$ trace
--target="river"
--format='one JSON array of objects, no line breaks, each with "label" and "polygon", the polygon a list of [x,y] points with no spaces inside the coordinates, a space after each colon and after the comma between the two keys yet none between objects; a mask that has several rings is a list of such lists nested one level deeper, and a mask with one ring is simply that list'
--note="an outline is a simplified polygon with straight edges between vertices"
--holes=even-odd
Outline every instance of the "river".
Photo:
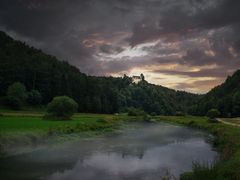
[{"label": "river", "polygon": [[156,123],[136,124],[132,124],[121,133],[114,135],[103,136],[95,138],[82,138],[77,141],[63,143],[60,145],[53,145],[27,153],[6,158],[0,160],[0,165],[1,179],[28,180],[38,179],[47,180],[158,180],[167,175],[172,177],[172,179],[178,179],[181,173],[191,170],[193,161],[205,164],[210,164],[216,159],[217,154],[213,149],[209,141],[212,137],[207,133],[199,130],[163,123]]}]

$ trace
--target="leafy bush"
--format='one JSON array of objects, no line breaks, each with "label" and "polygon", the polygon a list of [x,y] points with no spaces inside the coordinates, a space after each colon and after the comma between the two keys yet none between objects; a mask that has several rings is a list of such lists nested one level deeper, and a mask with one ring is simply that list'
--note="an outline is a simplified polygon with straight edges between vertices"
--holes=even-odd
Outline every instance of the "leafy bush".
[{"label": "leafy bush", "polygon": [[8,87],[7,95],[7,99],[8,105],[14,109],[21,109],[22,105],[23,105],[27,98],[26,88],[25,87],[22,83],[18,82],[16,82],[14,83]]},{"label": "leafy bush", "polygon": [[177,111],[175,115],[178,116],[186,116],[186,114],[185,113],[181,111]]},{"label": "leafy bush", "polygon": [[27,100],[29,104],[34,105],[39,105],[40,104],[42,100],[42,96],[39,91],[35,90],[31,90],[28,94],[28,96]]},{"label": "leafy bush", "polygon": [[211,120],[212,119],[216,118],[220,116],[220,112],[216,109],[210,109],[207,113],[207,118],[208,116]]},{"label": "leafy bush", "polygon": [[157,116],[157,113],[155,112],[151,112],[150,115],[153,116]]},{"label": "leafy bush", "polygon": [[143,116],[147,114],[143,111],[143,110],[132,107],[128,108],[128,116]]},{"label": "leafy bush", "polygon": [[240,91],[236,92],[233,96],[233,103],[232,112],[234,117],[239,117],[240,115]]},{"label": "leafy bush", "polygon": [[150,123],[154,123],[157,121],[155,119],[151,118],[151,116],[147,114],[146,113],[143,117],[143,121],[146,122]]},{"label": "leafy bush", "polygon": [[46,117],[51,117],[59,119],[70,119],[73,114],[77,111],[78,105],[73,99],[67,96],[61,96],[57,97],[53,97],[55,98],[48,104],[47,109],[48,115],[47,113]]}]

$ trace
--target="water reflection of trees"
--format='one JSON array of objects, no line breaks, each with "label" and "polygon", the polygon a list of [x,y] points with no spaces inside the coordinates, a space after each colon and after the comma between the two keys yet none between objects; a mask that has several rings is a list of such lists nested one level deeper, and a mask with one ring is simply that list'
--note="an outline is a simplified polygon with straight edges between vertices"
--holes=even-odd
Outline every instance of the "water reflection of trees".
[{"label": "water reflection of trees", "polygon": [[144,155],[145,149],[141,148],[133,148],[129,149],[125,149],[124,151],[122,151],[121,155],[122,153],[122,157],[123,159],[127,156],[135,156],[139,158],[140,159],[142,159]]}]

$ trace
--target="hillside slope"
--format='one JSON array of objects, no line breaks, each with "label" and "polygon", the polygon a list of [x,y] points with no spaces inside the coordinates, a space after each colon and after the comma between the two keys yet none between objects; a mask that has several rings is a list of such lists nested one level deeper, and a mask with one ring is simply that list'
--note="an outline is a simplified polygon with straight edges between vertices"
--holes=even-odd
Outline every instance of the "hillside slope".
[{"label": "hillside slope", "polygon": [[208,110],[212,108],[216,108],[221,112],[222,116],[228,117],[233,116],[233,117],[240,116],[240,69],[233,74],[233,75],[228,77],[224,83],[214,88],[210,91],[204,96],[202,97],[198,103],[198,105],[193,108],[193,113],[196,114],[201,115],[205,115]]},{"label": "hillside slope", "polygon": [[25,85],[28,91],[34,89],[39,90],[43,97],[43,103],[46,104],[55,96],[63,95],[67,95],[74,98],[79,104],[79,112],[113,113],[129,107],[133,107],[140,108],[150,113],[165,114],[174,114],[178,111],[187,111],[191,104],[195,104],[200,96],[189,93],[177,91],[160,86],[150,84],[145,81],[143,81],[138,84],[133,84],[131,78],[127,76],[121,78],[105,77],[98,77],[88,76],[82,73],[75,67],[66,62],[57,60],[55,57],[45,54],[41,51],[27,45],[19,41],[16,41],[3,32],[0,32],[0,96],[5,96],[8,86],[15,82],[19,81]]}]

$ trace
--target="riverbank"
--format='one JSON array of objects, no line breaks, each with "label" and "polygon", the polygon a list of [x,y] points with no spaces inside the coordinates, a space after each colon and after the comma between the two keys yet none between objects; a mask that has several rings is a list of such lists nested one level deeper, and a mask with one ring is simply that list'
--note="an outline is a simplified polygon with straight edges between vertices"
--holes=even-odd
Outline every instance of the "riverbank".
[{"label": "riverbank", "polygon": [[43,120],[43,113],[39,112],[2,112],[0,118],[0,148],[1,156],[5,156],[17,154],[20,148],[22,152],[23,151],[34,147],[35,148],[40,145],[55,143],[72,140],[75,138],[84,137],[89,137],[97,135],[105,134],[109,132],[114,132],[121,128],[121,125],[118,117],[113,115],[91,114],[77,114],[72,117],[72,120],[66,121]]},{"label": "riverbank", "polygon": [[156,120],[171,123],[178,124],[190,127],[198,128],[206,130],[212,134],[213,134],[215,138],[213,143],[213,147],[219,152],[220,158],[215,164],[202,166],[195,164],[193,166],[193,170],[194,171],[182,174],[181,179],[184,180],[210,180],[215,179],[224,180],[222,179],[231,180],[235,180],[240,179],[240,128],[225,124],[221,123],[213,123],[209,122],[207,118],[201,117],[169,117],[164,116],[156,118],[158,119]]},{"label": "riverbank", "polygon": [[104,114],[76,113],[71,120],[59,120],[43,119],[44,113],[43,111],[20,111],[0,110],[0,157],[14,155],[30,151],[34,148],[42,147],[44,145],[60,143],[67,141],[76,140],[80,138],[86,138],[103,135],[107,135],[109,133],[117,133],[122,130],[125,126],[126,122],[137,121],[142,121],[144,117],[130,117],[125,114],[116,115]]},{"label": "riverbank", "polygon": [[[43,112],[1,112],[0,123],[0,138],[1,156],[14,154],[19,150],[18,147],[36,147],[40,144],[49,144],[77,139],[80,137],[92,137],[97,135],[101,135],[109,133],[115,133],[121,130],[127,122],[143,121],[147,119],[140,117],[130,117],[125,114],[115,115],[89,114],[77,114],[73,116],[72,120],[68,121],[63,121],[43,120]],[[180,178],[184,180],[193,179],[240,179],[240,128],[220,123],[210,123],[207,118],[202,117],[182,116],[172,117],[174,116],[156,116],[150,118],[152,123],[155,122],[164,122],[177,124],[195,128],[205,129],[216,137],[213,143],[214,148],[219,152],[220,160],[213,165],[200,166],[196,163],[193,167],[193,172],[185,173]]]}]

